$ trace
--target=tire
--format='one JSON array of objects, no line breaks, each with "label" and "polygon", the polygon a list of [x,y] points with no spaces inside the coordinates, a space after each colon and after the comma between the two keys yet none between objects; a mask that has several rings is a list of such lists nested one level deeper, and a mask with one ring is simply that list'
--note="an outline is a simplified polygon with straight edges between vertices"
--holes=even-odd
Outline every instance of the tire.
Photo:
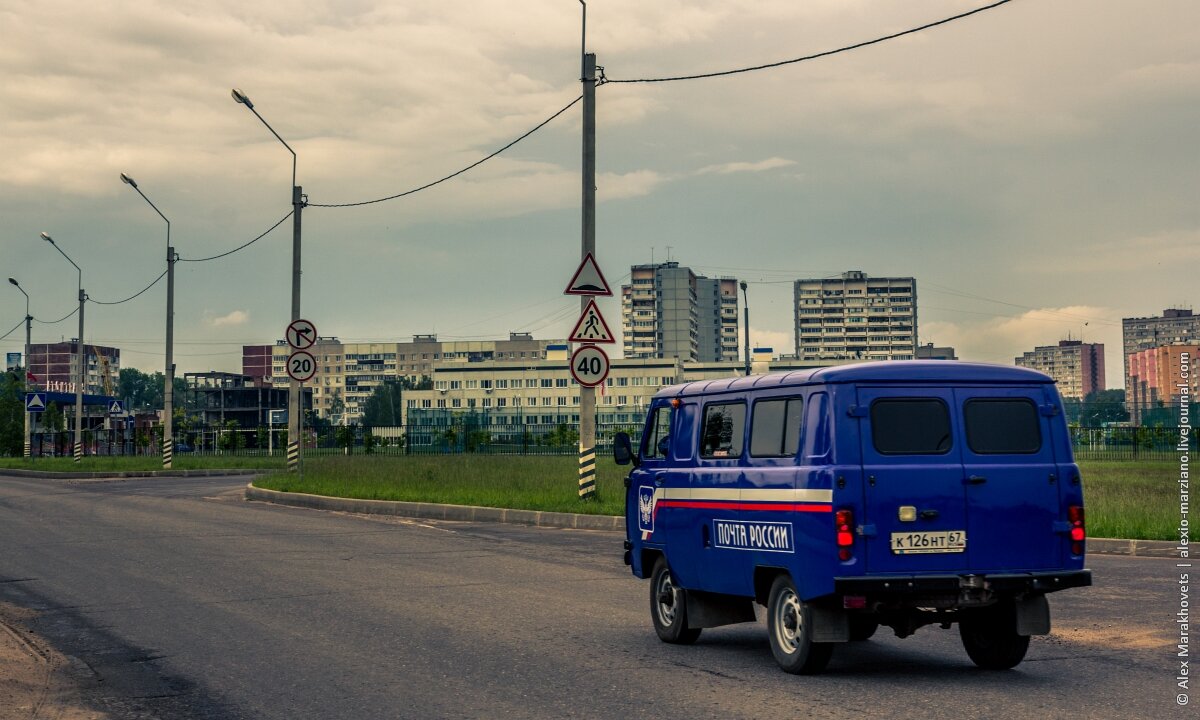
[{"label": "tire", "polygon": [[701,629],[687,627],[686,590],[674,584],[670,570],[665,559],[661,557],[655,563],[651,578],[650,593],[650,610],[653,624],[658,637],[664,642],[672,644],[690,644],[695,642],[701,634]]},{"label": "tire", "polygon": [[799,599],[790,576],[781,575],[773,581],[768,600],[768,636],[772,653],[781,669],[792,674],[814,674],[823,670],[831,658],[833,647],[831,643],[812,643],[811,609]]},{"label": "tire", "polygon": [[1016,631],[1015,608],[1010,600],[990,607],[965,613],[959,623],[960,635],[967,654],[978,667],[990,670],[1005,670],[1013,668],[1021,662],[1026,654],[1030,641],[1029,636],[1018,635]]},{"label": "tire", "polygon": [[849,619],[849,639],[856,642],[870,639],[875,633],[880,625],[878,621],[873,615],[851,615]]}]

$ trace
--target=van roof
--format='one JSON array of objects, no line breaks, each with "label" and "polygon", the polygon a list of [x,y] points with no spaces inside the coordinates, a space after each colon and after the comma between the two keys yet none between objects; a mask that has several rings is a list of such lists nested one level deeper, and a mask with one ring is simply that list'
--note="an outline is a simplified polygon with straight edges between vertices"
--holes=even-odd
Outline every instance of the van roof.
[{"label": "van roof", "polygon": [[675,397],[764,388],[834,383],[865,383],[869,382],[931,384],[956,383],[1051,384],[1055,381],[1046,374],[1026,368],[980,363],[938,360],[868,362],[751,376],[699,381],[663,387],[654,397]]}]

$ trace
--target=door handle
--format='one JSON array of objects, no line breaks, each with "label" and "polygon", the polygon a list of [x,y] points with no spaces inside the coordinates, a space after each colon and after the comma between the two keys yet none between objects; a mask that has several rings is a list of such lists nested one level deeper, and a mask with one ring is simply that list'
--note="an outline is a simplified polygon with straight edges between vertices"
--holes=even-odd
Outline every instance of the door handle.
[{"label": "door handle", "polygon": [[973,475],[965,479],[965,484],[982,484],[986,482],[987,478],[983,476]]}]

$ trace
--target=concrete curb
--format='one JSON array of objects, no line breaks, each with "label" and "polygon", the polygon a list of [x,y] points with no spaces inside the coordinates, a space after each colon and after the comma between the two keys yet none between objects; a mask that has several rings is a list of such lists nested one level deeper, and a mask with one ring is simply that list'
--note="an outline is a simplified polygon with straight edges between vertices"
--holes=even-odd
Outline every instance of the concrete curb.
[{"label": "concrete curb", "polygon": [[238,476],[262,474],[264,470],[240,469],[205,469],[160,471],[72,472],[63,472],[0,468],[0,475],[28,478],[77,480],[86,479],[101,479],[117,481],[136,478],[181,477],[207,477]]},{"label": "concrete curb", "polygon": [[245,491],[245,499],[313,509],[431,519],[519,524],[540,527],[616,531],[624,531],[624,517],[595,515],[428,503],[339,498],[261,489],[248,484]]},{"label": "concrete curb", "polygon": [[[624,531],[625,523],[622,517],[427,503],[340,498],[260,489],[249,483],[245,491],[245,499],[313,509],[431,519],[519,524],[543,527],[616,531]],[[1086,551],[1090,554],[1177,558],[1178,544],[1166,541],[1088,538]]]}]

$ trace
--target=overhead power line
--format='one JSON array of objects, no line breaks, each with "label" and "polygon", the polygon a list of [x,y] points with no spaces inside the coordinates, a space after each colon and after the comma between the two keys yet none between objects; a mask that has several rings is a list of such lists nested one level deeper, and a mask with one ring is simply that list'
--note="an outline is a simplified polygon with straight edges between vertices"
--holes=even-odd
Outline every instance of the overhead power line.
[{"label": "overhead power line", "polygon": [[977,14],[1011,2],[1011,0],[1000,0],[989,5],[903,31],[842,47],[792,59],[755,66],[729,70],[681,76],[637,79],[605,79],[609,83],[655,83],[710,78],[745,73],[799,63],[850,51],[876,44],[919,32]]},{"label": "overhead power line", "polygon": [[224,253],[209,257],[196,259],[190,258],[178,258],[178,262],[202,262],[214,260],[228,256],[241,250],[253,244],[273,231],[293,214],[294,210],[288,213],[264,232],[255,238],[244,244]]},{"label": "overhead power line", "polygon": [[98,301],[89,296],[87,301],[100,305],[116,305],[128,302],[138,297],[147,291],[161,280],[168,272],[164,270],[158,277],[147,286],[140,291],[129,297],[119,301],[111,302]]},{"label": "overhead power line", "polygon": [[21,327],[22,323],[23,325],[25,321],[23,318],[20,322],[9,331],[2,336],[0,336],[0,341],[5,339],[14,332]]},{"label": "overhead power line", "polygon": [[47,321],[39,319],[35,317],[33,321],[48,325],[60,323],[68,319],[78,312],[78,307],[77,307],[69,313],[63,317],[57,320],[53,321]]},{"label": "overhead power line", "polygon": [[400,198],[430,188],[464,173],[494,158],[517,144],[542,128],[561,115],[581,100],[584,96],[580,95],[558,111],[519,137],[499,149],[479,160],[459,170],[441,178],[418,187],[393,195],[372,200],[348,203],[334,204],[308,203],[310,207],[340,208],[361,206],[378,203]]}]

